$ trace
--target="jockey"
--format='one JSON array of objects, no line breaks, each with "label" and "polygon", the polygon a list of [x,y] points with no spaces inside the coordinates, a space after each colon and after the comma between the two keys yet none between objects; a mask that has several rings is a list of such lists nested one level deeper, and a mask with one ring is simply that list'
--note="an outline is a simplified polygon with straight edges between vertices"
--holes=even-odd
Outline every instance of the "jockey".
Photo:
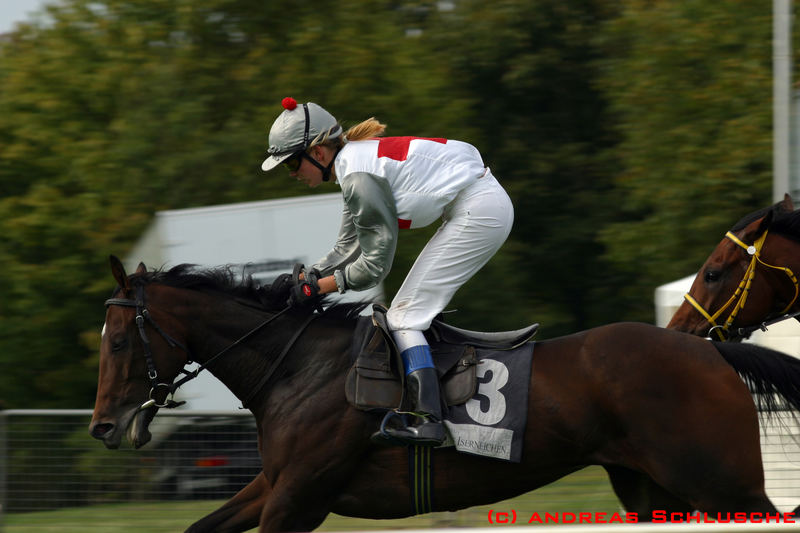
[{"label": "jockey", "polygon": [[284,110],[270,127],[268,155],[261,168],[267,172],[282,163],[293,177],[313,188],[331,179],[340,185],[345,203],[340,232],[333,249],[306,272],[305,284],[292,288],[290,302],[298,306],[325,293],[366,290],[379,284],[387,275],[392,265],[400,229],[425,227],[440,217],[443,222],[419,255],[388,309],[387,322],[403,359],[407,385],[416,419],[410,426],[385,429],[392,438],[411,445],[439,445],[445,440],[438,381],[429,346],[423,333],[461,287],[493,256],[509,235],[513,221],[513,206],[506,192],[484,164],[478,150],[465,142],[440,138],[382,137],[386,126],[371,118],[345,131],[334,117],[315,103],[298,104],[292,97],[283,99]]}]

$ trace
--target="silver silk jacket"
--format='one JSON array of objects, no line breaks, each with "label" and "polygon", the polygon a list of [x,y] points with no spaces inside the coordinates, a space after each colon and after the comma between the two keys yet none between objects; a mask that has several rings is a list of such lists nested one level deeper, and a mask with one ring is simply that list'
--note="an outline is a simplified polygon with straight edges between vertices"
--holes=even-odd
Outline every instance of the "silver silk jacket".
[{"label": "silver silk jacket", "polygon": [[487,172],[477,149],[467,143],[451,140],[408,137],[385,137],[347,143],[338,154],[335,163],[337,181],[342,189],[344,204],[341,226],[337,242],[331,251],[314,265],[324,277],[333,274],[340,290],[365,290],[375,286],[385,278],[391,267],[395,253],[399,229],[426,226],[441,217],[446,207],[460,192]]}]

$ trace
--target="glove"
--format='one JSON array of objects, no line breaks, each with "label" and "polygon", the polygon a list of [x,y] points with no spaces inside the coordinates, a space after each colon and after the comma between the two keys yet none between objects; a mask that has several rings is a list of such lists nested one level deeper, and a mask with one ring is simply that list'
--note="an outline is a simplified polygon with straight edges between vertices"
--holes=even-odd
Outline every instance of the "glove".
[{"label": "glove", "polygon": [[[296,265],[293,279],[294,285],[290,288],[288,304],[293,308],[304,309],[315,307],[318,311],[322,312],[322,308],[320,302],[321,297],[318,282],[320,275],[319,271],[315,269],[305,270],[302,265]],[[300,280],[299,275],[302,271],[304,279]]]},{"label": "glove", "polygon": [[265,307],[272,308],[280,307],[284,305],[289,297],[291,289],[295,284],[292,273],[285,273],[276,277],[270,285],[266,285],[261,287],[258,292],[259,297]]},{"label": "glove", "polygon": [[285,301],[295,283],[291,273],[285,273],[276,277],[275,279],[269,287],[269,293],[275,298]]}]

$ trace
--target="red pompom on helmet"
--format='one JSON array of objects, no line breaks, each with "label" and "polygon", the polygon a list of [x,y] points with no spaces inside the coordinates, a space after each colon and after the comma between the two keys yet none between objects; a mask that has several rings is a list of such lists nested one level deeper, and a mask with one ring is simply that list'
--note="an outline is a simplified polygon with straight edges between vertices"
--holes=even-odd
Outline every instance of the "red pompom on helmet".
[{"label": "red pompom on helmet", "polygon": [[297,106],[297,102],[294,98],[290,97],[287,97],[282,100],[282,106],[287,110],[292,110],[296,108]]}]

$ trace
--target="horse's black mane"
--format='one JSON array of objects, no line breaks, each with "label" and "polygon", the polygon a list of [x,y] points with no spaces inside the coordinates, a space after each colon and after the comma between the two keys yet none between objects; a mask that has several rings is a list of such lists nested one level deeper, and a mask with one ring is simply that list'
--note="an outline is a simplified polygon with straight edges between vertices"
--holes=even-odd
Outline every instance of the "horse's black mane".
[{"label": "horse's black mane", "polygon": [[789,213],[783,209],[779,202],[771,206],[757,210],[745,216],[736,223],[731,229],[732,233],[738,231],[755,221],[766,216],[771,210],[773,213],[773,219],[769,229],[770,232],[784,235],[795,240],[800,241],[800,209]]},{"label": "horse's black mane", "polygon": [[229,265],[215,268],[200,268],[196,265],[188,264],[180,264],[167,270],[157,269],[145,273],[131,276],[132,281],[139,279],[146,283],[159,283],[172,287],[206,291],[221,292],[234,297],[258,300],[257,291],[260,285],[249,276],[241,280]]},{"label": "horse's black mane", "polygon": [[[196,265],[188,264],[180,264],[167,270],[157,269],[130,276],[133,284],[139,280],[144,283],[158,283],[175,288],[221,293],[234,298],[250,302],[253,306],[263,308],[269,311],[280,311],[284,306],[267,306],[259,295],[260,283],[249,276],[242,278],[229,266],[225,266],[213,268],[200,268]],[[342,303],[329,306],[325,311],[326,317],[344,319],[354,319],[370,302],[357,302],[353,303]]]}]

